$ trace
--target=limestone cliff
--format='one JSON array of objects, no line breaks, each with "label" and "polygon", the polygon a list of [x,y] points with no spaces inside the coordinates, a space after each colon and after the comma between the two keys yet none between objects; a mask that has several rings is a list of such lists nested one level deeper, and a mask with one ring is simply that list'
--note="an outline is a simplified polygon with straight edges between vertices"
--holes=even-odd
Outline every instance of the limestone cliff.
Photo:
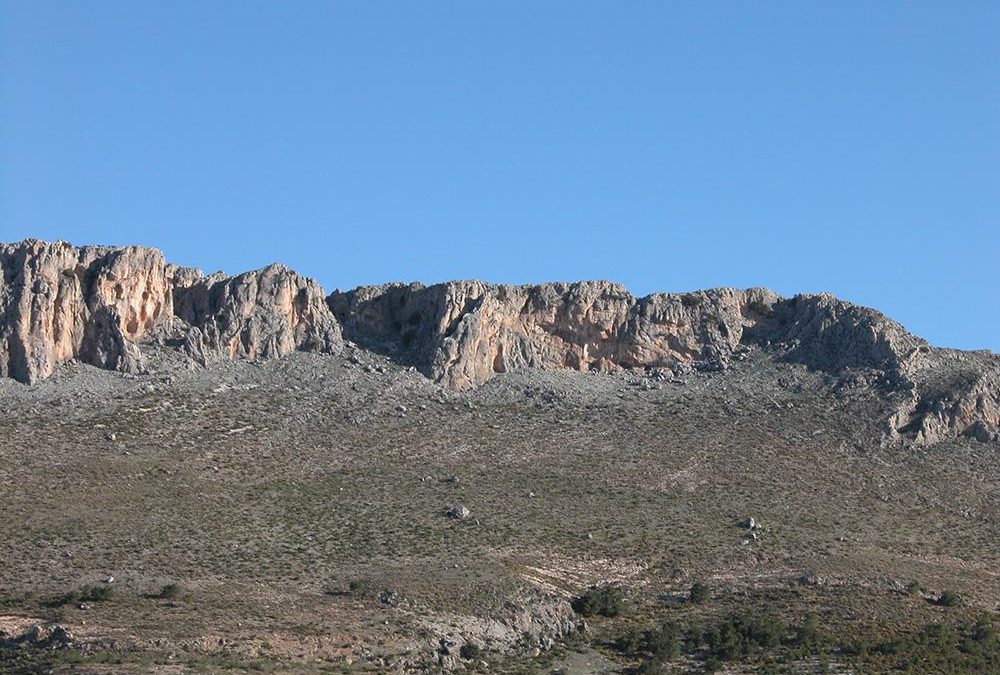
[{"label": "limestone cliff", "polygon": [[64,242],[49,243],[29,239],[19,244],[0,244],[0,375],[31,383],[48,377],[57,365],[75,358],[98,367],[133,373],[141,368],[142,358],[139,343],[155,329],[182,330],[191,353],[203,363],[217,356],[269,358],[297,349],[332,351],[340,345],[340,331],[317,284],[279,265],[229,278],[222,275],[206,277],[199,271],[166,264],[160,250],[140,247],[74,247]]},{"label": "limestone cliff", "polygon": [[301,276],[282,265],[272,265],[263,269],[231,277],[218,275],[197,279],[188,278],[175,286],[174,314],[191,327],[185,337],[185,350],[202,363],[218,358],[275,358],[299,349],[327,353],[335,351],[341,344],[340,327],[326,304],[323,290],[315,281]]},{"label": "limestone cliff", "polygon": [[140,368],[140,356],[136,343],[163,317],[172,311],[172,288],[166,276],[163,255],[158,250],[140,247],[115,248],[90,246],[75,248],[64,242],[50,243],[28,240],[19,244],[0,244],[0,266],[3,274],[0,290],[0,375],[32,383],[51,374],[55,366],[72,358],[78,358],[96,366],[130,372]]},{"label": "limestone cliff", "polygon": [[199,364],[221,359],[270,359],[298,350],[333,354],[341,348],[342,336],[418,369],[444,386],[458,390],[479,387],[498,374],[528,368],[587,371],[718,370],[727,368],[736,353],[758,346],[776,360],[802,364],[839,380],[877,389],[893,407],[886,422],[886,438],[932,442],[961,435],[988,442],[1000,433],[1000,360],[995,355],[936,350],[878,311],[852,305],[825,294],[783,298],[769,290],[724,288],[681,294],[659,293],[637,299],[619,284],[602,281],[511,286],[463,280],[430,286],[391,284],[335,292],[326,298],[320,285],[279,264],[232,277],[166,264],[162,253],[152,248],[83,246],[27,240],[19,244],[0,244],[0,375],[31,383],[49,376],[57,365],[75,358],[102,368],[134,373],[142,368],[141,344],[147,339],[168,336]]},{"label": "limestone cliff", "polygon": [[689,294],[658,294],[636,299],[621,286],[605,281],[529,286],[496,286],[473,281],[441,284],[430,287],[395,285],[362,288],[330,295],[330,303],[350,340],[395,353],[421,368],[429,376],[451,388],[466,389],[485,384],[494,374],[524,368],[567,368],[579,371],[668,368],[680,363],[719,367],[739,345],[744,331],[760,321],[779,296],[765,289],[720,289]]}]

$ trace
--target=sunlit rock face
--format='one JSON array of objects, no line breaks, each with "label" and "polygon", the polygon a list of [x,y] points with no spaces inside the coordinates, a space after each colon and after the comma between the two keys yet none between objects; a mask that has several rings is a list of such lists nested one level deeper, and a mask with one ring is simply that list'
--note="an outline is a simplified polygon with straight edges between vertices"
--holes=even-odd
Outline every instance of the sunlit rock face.
[{"label": "sunlit rock face", "polygon": [[466,389],[483,384],[496,374],[528,367],[602,371],[667,368],[682,364],[722,365],[740,345],[744,331],[764,319],[779,297],[767,289],[719,289],[687,294],[656,294],[637,299],[620,285],[604,281],[516,286],[498,286],[470,280],[425,287],[418,285],[391,285],[361,288],[351,292],[331,294],[330,303],[349,338],[367,346],[401,354],[423,369],[429,376],[451,388]]},{"label": "sunlit rock face", "polygon": [[83,246],[30,240],[0,246],[0,375],[31,384],[49,376],[58,365],[74,359],[102,368],[128,373],[143,371],[142,345],[151,340],[175,346],[200,365],[224,359],[274,359],[297,350],[337,354],[345,338],[418,369],[446,388],[465,390],[481,386],[499,374],[528,368],[607,372],[724,370],[748,351],[758,349],[775,361],[799,364],[829,374],[832,382],[877,392],[887,406],[886,440],[926,443],[962,436],[989,443],[1000,434],[1000,360],[993,354],[935,349],[878,311],[850,304],[825,293],[782,298],[770,290],[722,288],[681,294],[658,293],[637,299],[621,285],[605,281],[512,286],[462,280],[434,285],[396,284],[363,287],[326,296],[319,284],[280,264],[234,276],[169,265],[159,250],[142,247]]},{"label": "sunlit rock face", "polygon": [[0,265],[3,273],[0,293],[0,374],[29,384],[48,377],[59,364],[74,359],[103,368],[136,373],[143,363],[139,343],[156,329],[180,330],[200,361],[221,357],[273,358],[297,349],[330,352],[340,346],[340,328],[326,304],[323,290],[314,282],[278,265],[234,277],[206,276],[196,270],[168,265],[161,251],[143,247],[74,247],[67,243],[27,240],[18,244],[0,244]]},{"label": "sunlit rock face", "polygon": [[174,310],[176,316],[191,327],[185,338],[185,350],[202,363],[219,358],[234,358],[270,359],[298,350],[332,353],[341,347],[340,327],[326,303],[324,291],[315,281],[301,276],[283,265],[272,265],[262,269],[231,277],[219,275],[193,279],[189,277],[176,284]]},{"label": "sunlit rock face", "polygon": [[0,265],[3,271],[0,304],[3,320],[0,326],[0,375],[31,383],[49,376],[55,366],[75,357],[100,367],[130,372],[139,368],[141,356],[136,345],[163,317],[172,314],[172,290],[162,253],[155,249],[140,247],[119,248],[88,246],[77,248],[63,242],[49,243],[28,239],[18,244],[0,244]]}]

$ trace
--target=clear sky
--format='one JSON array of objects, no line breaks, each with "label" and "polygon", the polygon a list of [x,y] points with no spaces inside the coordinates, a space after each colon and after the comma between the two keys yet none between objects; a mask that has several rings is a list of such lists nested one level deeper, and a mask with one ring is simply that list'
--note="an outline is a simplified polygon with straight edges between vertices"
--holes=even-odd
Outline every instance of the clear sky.
[{"label": "clear sky", "polygon": [[333,289],[392,280],[433,282],[460,277],[510,283],[607,278],[623,282],[636,294],[723,286],[769,286],[784,294],[823,291],[881,309],[938,345],[1000,349],[1000,1],[553,2],[200,1],[0,0],[0,241],[35,237],[83,243],[147,244],[163,248],[172,262],[235,273],[279,260]]}]

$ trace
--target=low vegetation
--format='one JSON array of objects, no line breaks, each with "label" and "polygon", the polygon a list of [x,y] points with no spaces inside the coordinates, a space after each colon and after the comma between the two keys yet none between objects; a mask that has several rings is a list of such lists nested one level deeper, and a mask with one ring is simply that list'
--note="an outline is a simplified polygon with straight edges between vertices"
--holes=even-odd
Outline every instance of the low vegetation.
[{"label": "low vegetation", "polygon": [[585,616],[592,616],[597,615],[607,617],[616,617],[624,611],[624,595],[620,588],[612,586],[601,586],[589,590],[574,600],[572,604],[574,610]]},{"label": "low vegetation", "polygon": [[70,591],[52,598],[48,604],[53,607],[79,603],[108,601],[114,597],[114,588],[109,585],[96,585],[92,586],[84,586],[79,589]]},{"label": "low vegetation", "polygon": [[176,583],[169,583],[161,587],[156,597],[160,599],[175,599],[181,596],[183,591],[182,587]]},{"label": "low vegetation", "polygon": [[711,593],[710,588],[705,584],[701,582],[695,582],[692,586],[689,593],[688,600],[693,604],[701,604],[706,602],[709,600]]},{"label": "low vegetation", "polygon": [[670,672],[668,665],[679,661],[682,657],[700,662],[706,671],[713,672],[728,664],[739,663],[773,667],[778,664],[791,664],[805,660],[825,662],[840,661],[864,673],[881,672],[961,674],[1000,673],[1000,634],[989,617],[981,617],[973,622],[933,623],[899,634],[881,633],[872,631],[849,637],[826,632],[815,614],[808,615],[797,625],[787,624],[772,615],[748,612],[727,615],[710,620],[667,621],[652,628],[630,630],[613,642],[614,650],[638,661],[637,672],[644,674]]}]

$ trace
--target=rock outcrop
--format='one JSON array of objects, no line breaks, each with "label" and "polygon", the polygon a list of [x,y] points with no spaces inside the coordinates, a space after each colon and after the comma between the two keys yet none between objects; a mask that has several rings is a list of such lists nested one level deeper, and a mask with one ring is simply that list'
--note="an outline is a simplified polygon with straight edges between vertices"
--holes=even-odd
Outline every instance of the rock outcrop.
[{"label": "rock outcrop", "polygon": [[341,346],[340,326],[327,306],[323,290],[314,280],[303,277],[282,265],[272,265],[263,269],[231,277],[217,275],[198,279],[186,271],[175,283],[174,315],[190,327],[185,336],[185,351],[203,364],[219,358],[234,358],[270,359],[298,350],[332,353]]},{"label": "rock outcrop", "polygon": [[326,298],[320,285],[279,264],[231,277],[167,264],[161,252],[151,248],[84,246],[30,240],[0,246],[0,375],[31,383],[49,376],[57,365],[72,359],[121,372],[137,372],[143,367],[142,342],[153,337],[176,344],[203,366],[218,359],[271,359],[298,350],[335,354],[342,346],[342,336],[421,371],[444,386],[461,390],[482,386],[497,374],[529,368],[587,371],[724,370],[734,355],[750,346],[764,347],[773,357],[881,390],[896,405],[886,424],[887,438],[932,442],[961,435],[989,442],[1000,434],[1000,360],[991,355],[936,350],[881,313],[822,294],[782,298],[770,290],[722,288],[683,294],[659,293],[636,299],[621,285],[603,281],[512,286],[463,281],[430,286],[391,284],[335,292]]},{"label": "rock outcrop", "polygon": [[0,244],[0,266],[3,274],[0,290],[0,375],[33,383],[50,375],[56,365],[73,358],[104,368],[133,372],[140,367],[140,354],[136,344],[159,321],[172,313],[172,289],[165,272],[166,268],[162,253],[154,249],[139,247],[114,248],[90,246],[75,248],[64,242],[50,243],[28,240],[19,244]]},{"label": "rock outcrop", "polygon": [[419,367],[430,377],[452,388],[467,389],[483,384],[495,374],[527,367],[604,371],[643,370],[689,366],[705,369],[724,368],[735,351],[748,344],[773,343],[786,359],[834,374],[849,369],[878,369],[898,378],[905,363],[926,344],[877,311],[851,305],[826,294],[785,299],[762,287],[746,290],[723,288],[684,294],[659,293],[636,299],[620,285],[601,281],[531,286],[496,286],[475,282],[455,282],[426,287],[414,284],[367,287],[329,296],[330,305],[350,339],[375,349],[389,352]]},{"label": "rock outcrop", "polygon": [[604,281],[530,286],[495,286],[473,281],[448,283],[425,287],[416,284],[367,287],[344,293],[336,292],[328,299],[348,338],[375,349],[393,353],[422,369],[430,377],[452,388],[467,389],[479,386],[498,373],[525,368],[567,368],[579,371],[668,368],[680,363],[718,367],[739,346],[744,331],[762,320],[779,297],[767,289],[719,289],[688,294],[654,294],[638,300],[619,285]]},{"label": "rock outcrop", "polygon": [[886,431],[888,439],[909,438],[923,444],[930,444],[958,436],[964,436],[983,442],[1000,439],[1000,359],[983,355],[979,358],[969,354],[942,350],[930,357],[931,364],[910,373],[910,380],[904,395],[900,396],[897,411],[887,422]]},{"label": "rock outcrop", "polygon": [[207,277],[199,271],[167,264],[161,252],[152,248],[83,246],[27,240],[18,244],[0,244],[0,375],[31,383],[50,376],[57,365],[75,359],[103,368],[132,373],[142,369],[141,341],[156,330],[181,331],[191,354],[203,363],[217,357],[272,358],[296,349],[330,352],[340,347],[340,328],[327,306],[322,289],[314,282],[278,265],[230,278],[220,274]]}]

